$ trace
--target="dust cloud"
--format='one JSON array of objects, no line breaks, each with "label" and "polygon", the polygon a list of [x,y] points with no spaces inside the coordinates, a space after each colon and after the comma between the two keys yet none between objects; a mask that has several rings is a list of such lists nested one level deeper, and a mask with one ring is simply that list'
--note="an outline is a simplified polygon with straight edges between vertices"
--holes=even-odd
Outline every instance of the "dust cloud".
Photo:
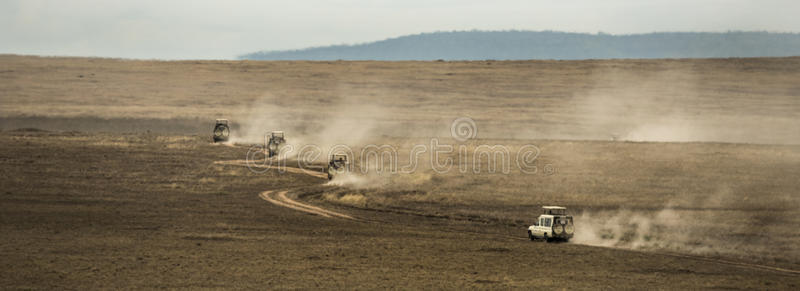
[{"label": "dust cloud", "polygon": [[356,189],[372,189],[393,190],[413,190],[432,182],[433,174],[422,170],[411,173],[377,173],[372,169],[368,169],[366,173],[357,170],[334,175],[333,179],[325,184],[328,186],[338,186]]},{"label": "dust cloud", "polygon": [[360,175],[353,173],[349,172],[345,172],[334,176],[329,182],[325,183],[326,186],[345,186],[355,188],[357,189],[374,187],[381,184],[372,177],[368,177],[364,175]]},{"label": "dust cloud", "polygon": [[680,214],[673,209],[663,209],[656,212],[635,211],[627,210],[596,212],[585,212],[576,218],[576,232],[572,242],[588,245],[637,249],[668,248],[678,248],[688,244],[689,238],[684,229],[680,229],[682,218]]},{"label": "dust cloud", "polygon": [[[736,96],[724,97],[716,96],[719,90],[705,87],[705,76],[688,67],[675,67],[661,63],[657,68],[643,72],[611,68],[600,68],[592,73],[589,89],[575,94],[573,102],[577,116],[585,128],[579,135],[567,138],[647,142],[721,142],[775,144],[800,144],[800,132],[790,129],[800,126],[796,117],[777,113],[785,111],[785,106],[777,96],[761,96],[759,90],[748,88],[738,88],[737,94],[749,94],[748,101]],[[752,80],[741,80],[743,84]]]},{"label": "dust cloud", "polygon": [[797,209],[784,208],[766,209],[745,206],[742,202],[747,202],[747,197],[738,199],[728,187],[720,187],[719,191],[705,196],[701,199],[695,198],[679,202],[671,201],[661,209],[655,210],[631,209],[592,211],[586,211],[575,217],[575,236],[571,242],[580,244],[638,250],[667,251],[701,255],[719,255],[753,259],[772,263],[782,260],[800,260],[800,250],[789,234],[796,232],[791,221],[797,213]]},{"label": "dust cloud", "polygon": [[337,145],[356,146],[368,142],[376,133],[381,125],[379,117],[391,114],[379,106],[361,103],[343,98],[324,108],[305,108],[282,105],[282,100],[290,97],[271,94],[264,94],[260,99],[243,110],[243,118],[232,120],[238,123],[238,131],[232,131],[231,142],[239,144],[266,144],[270,131],[285,131],[287,143],[293,146],[295,151],[287,157],[293,157],[301,147],[308,145],[312,145],[325,151]]},{"label": "dust cloud", "polygon": [[[423,174],[424,170],[414,171],[419,173],[401,173],[387,170],[396,165],[382,164],[383,168],[370,164],[361,165],[360,154],[365,145],[390,146],[398,151],[394,161],[387,159],[387,163],[405,161],[409,159],[403,152],[413,146],[409,142],[408,133],[432,132],[430,128],[416,123],[393,122],[405,119],[392,109],[364,100],[370,97],[361,95],[361,91],[343,86],[324,108],[304,106],[292,106],[293,102],[304,104],[309,100],[286,101],[290,98],[279,94],[265,93],[255,102],[241,110],[243,118],[231,119],[238,124],[238,130],[232,130],[230,143],[248,145],[261,145],[265,144],[271,131],[284,130],[287,143],[293,147],[292,151],[281,157],[303,159],[306,164],[327,163],[329,154],[344,153],[349,155],[354,170],[345,174],[336,176],[328,185],[346,186],[359,189],[385,187],[408,187],[421,184],[430,180],[430,174]],[[321,150],[314,160],[307,160],[305,155],[306,146]],[[449,133],[449,124],[443,124],[440,131]]]}]

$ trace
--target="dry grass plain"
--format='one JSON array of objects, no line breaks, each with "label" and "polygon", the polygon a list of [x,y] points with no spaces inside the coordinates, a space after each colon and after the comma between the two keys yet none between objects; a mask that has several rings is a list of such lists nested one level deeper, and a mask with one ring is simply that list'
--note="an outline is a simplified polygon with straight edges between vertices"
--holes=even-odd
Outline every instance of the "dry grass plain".
[{"label": "dry grass plain", "polygon": [[[169,62],[102,59],[0,56],[0,161],[0,232],[0,253],[4,265],[0,285],[11,288],[378,288],[382,287],[439,288],[693,288],[797,289],[799,275],[718,261],[800,269],[800,182],[799,110],[800,106],[800,58],[751,59],[480,62],[292,62],[204,61]],[[478,137],[463,144],[471,150],[481,144],[501,144],[514,149],[532,143],[541,150],[535,175],[512,169],[508,174],[462,172],[435,173],[423,167],[410,174],[364,174],[329,185],[311,176],[271,171],[261,174],[214,161],[244,159],[248,148],[210,145],[208,136],[213,118],[230,117],[238,142],[258,142],[263,131],[285,129],[290,143],[329,146],[340,142],[357,147],[370,143],[397,146],[402,162],[413,144],[427,144],[431,136],[450,144],[450,121],[466,115],[478,122]],[[524,230],[541,204],[563,204],[574,211],[581,235],[568,245],[525,242]],[[363,218],[366,222],[323,218],[266,203],[257,196],[263,191],[284,189],[307,202]],[[56,131],[15,130],[33,126]],[[699,255],[710,260],[668,254]]]},{"label": "dry grass plain", "polygon": [[[0,55],[0,116],[6,118],[4,128],[13,130],[23,116],[109,118],[99,125],[91,119],[81,123],[58,119],[40,125],[47,128],[70,130],[64,124],[113,131],[117,126],[125,130],[164,129],[194,133],[209,120],[219,116],[229,117],[245,127],[246,134],[260,136],[265,128],[291,129],[295,136],[347,129],[350,135],[429,136],[446,134],[451,120],[467,115],[479,123],[481,138],[560,139],[621,139],[667,141],[693,140],[756,143],[800,143],[797,127],[800,104],[800,58],[648,60],[430,62],[319,62],[195,61],[165,62],[86,58],[47,58]],[[126,118],[145,119],[147,126],[133,127]],[[152,120],[160,120],[168,119],[160,125]],[[38,121],[22,119],[30,124]]]}]

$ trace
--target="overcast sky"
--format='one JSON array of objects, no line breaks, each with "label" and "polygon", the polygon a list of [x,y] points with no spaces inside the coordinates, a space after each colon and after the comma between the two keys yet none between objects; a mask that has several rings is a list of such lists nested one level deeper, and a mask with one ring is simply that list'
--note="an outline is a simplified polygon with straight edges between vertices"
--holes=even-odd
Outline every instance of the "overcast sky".
[{"label": "overcast sky", "polygon": [[241,54],[262,50],[294,49],[316,46],[359,43],[424,32],[479,29],[484,30],[549,30],[595,33],[599,31],[615,34],[645,33],[656,31],[697,31],[764,30],[778,32],[800,32],[800,1],[792,0],[648,0],[543,0],[499,1],[446,0],[358,1],[354,0],[278,1],[233,0],[223,1],[183,0],[138,0],[134,1],[100,0],[0,0],[0,53],[71,56],[93,56],[156,59],[231,59]]}]

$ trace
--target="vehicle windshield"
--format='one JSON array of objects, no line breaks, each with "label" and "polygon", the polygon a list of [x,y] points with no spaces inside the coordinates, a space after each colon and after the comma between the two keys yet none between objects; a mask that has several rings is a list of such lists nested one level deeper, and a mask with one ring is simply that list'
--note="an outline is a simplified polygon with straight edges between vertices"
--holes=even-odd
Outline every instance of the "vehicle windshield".
[{"label": "vehicle windshield", "polygon": [[572,222],[572,217],[568,216],[564,217],[556,217],[555,220],[555,224],[563,224],[561,225],[567,224],[571,224]]}]

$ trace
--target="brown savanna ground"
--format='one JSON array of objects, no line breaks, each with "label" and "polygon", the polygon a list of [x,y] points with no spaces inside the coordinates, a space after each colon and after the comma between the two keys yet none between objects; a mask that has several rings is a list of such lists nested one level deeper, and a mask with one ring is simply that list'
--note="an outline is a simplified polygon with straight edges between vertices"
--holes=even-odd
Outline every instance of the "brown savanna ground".
[{"label": "brown savanna ground", "polygon": [[[800,58],[688,60],[648,60],[481,62],[291,62],[201,61],[172,62],[0,56],[0,174],[0,254],[3,264],[0,285],[10,288],[238,288],[341,288],[345,287],[462,288],[700,288],[797,289],[800,274],[761,268],[752,264],[800,270],[800,146],[800,82]],[[525,144],[536,145],[542,152],[535,162],[537,173],[523,174],[512,164],[508,174],[488,173],[482,160],[479,172],[432,173],[425,155],[414,173],[353,175],[353,179],[336,178],[332,183],[306,175],[269,171],[258,175],[243,167],[213,163],[246,158],[247,147],[211,145],[209,135],[214,118],[230,118],[235,125],[233,138],[242,143],[257,143],[266,130],[285,129],[290,143],[326,146],[342,143],[359,147],[369,142],[397,147],[402,166],[412,145],[428,144],[431,137],[472,150],[482,144],[508,146],[512,153]],[[543,203],[567,205],[576,216],[579,234],[568,245],[527,242],[524,231]],[[257,197],[261,191],[284,189],[305,202],[347,213],[366,221],[323,218],[270,204]],[[462,143],[450,139],[450,122],[462,115],[475,119],[479,138]],[[607,140],[706,141],[702,142],[624,142]],[[56,131],[9,130],[34,126]]]},{"label": "brown savanna ground", "polygon": [[[359,209],[320,201],[316,192],[327,181],[301,174],[269,172],[256,175],[244,167],[217,165],[213,161],[240,159],[246,148],[210,145],[206,136],[170,136],[139,134],[101,134],[22,132],[2,132],[2,178],[1,230],[0,249],[3,267],[0,285],[10,288],[321,288],[375,288],[392,286],[406,288],[573,288],[592,289],[697,288],[796,289],[800,282],[799,275],[675,256],[574,244],[551,244],[527,241],[521,227],[476,216],[473,220],[428,212],[433,206],[417,208],[424,215],[414,215],[406,210],[375,208]],[[322,206],[359,217],[367,222],[325,218],[266,203],[257,194],[270,189],[289,189]],[[537,208],[533,204],[509,208],[519,213]],[[487,209],[503,209],[502,203],[487,202]],[[344,188],[326,187],[328,192],[336,193]]]}]

